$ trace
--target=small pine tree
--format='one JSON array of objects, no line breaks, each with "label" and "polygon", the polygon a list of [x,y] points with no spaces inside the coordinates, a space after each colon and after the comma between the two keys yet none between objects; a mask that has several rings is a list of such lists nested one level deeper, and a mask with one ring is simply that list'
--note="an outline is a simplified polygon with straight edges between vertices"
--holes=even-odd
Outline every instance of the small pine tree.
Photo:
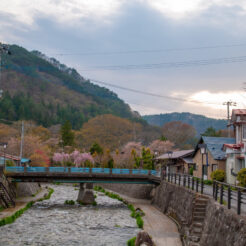
[{"label": "small pine tree", "polygon": [[72,130],[72,127],[70,121],[67,120],[62,126],[61,129],[61,136],[63,144],[63,146],[72,146],[74,143],[74,134]]}]

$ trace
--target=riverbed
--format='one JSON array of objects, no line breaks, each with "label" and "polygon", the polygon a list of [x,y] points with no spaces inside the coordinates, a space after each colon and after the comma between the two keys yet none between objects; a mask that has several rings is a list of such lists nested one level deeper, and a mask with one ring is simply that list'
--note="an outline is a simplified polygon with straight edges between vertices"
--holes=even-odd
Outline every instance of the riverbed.
[{"label": "riverbed", "polygon": [[35,246],[66,245],[73,246],[77,245],[86,246],[125,246],[128,239],[134,237],[139,231],[136,225],[136,220],[130,217],[130,211],[125,204],[117,200],[112,199],[101,193],[94,193],[98,196],[96,198],[97,206],[83,206],[78,204],[74,205],[64,205],[65,200],[77,200],[78,191],[75,187],[67,185],[50,185],[55,190],[50,199],[41,202],[37,202],[12,224],[7,225],[0,228],[0,246],[14,246],[31,245]]}]

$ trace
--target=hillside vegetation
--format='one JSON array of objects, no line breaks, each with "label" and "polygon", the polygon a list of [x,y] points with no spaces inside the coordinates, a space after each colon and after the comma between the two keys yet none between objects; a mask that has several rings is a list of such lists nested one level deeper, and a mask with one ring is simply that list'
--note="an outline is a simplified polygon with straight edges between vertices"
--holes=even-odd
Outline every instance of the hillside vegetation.
[{"label": "hillside vegetation", "polygon": [[1,86],[4,91],[3,97],[0,103],[0,119],[5,119],[15,121],[22,119],[27,120],[33,120],[37,123],[47,127],[55,124],[64,123],[66,119],[70,120],[74,129],[79,129],[86,122],[90,119],[98,115],[107,114],[112,114],[120,117],[127,118],[134,121],[142,121],[138,114],[132,112],[129,106],[120,99],[116,94],[109,90],[91,83],[78,74],[76,70],[65,66],[53,58],[49,58],[37,51],[30,52],[23,48],[15,45],[10,46],[11,55],[3,55],[3,71],[1,81]]}]

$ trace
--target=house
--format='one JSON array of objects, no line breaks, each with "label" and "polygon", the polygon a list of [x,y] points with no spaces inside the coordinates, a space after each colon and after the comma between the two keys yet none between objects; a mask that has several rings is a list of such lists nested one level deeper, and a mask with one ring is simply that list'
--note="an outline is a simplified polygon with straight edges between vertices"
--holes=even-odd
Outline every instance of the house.
[{"label": "house", "polygon": [[[0,152],[0,165],[2,165],[6,164],[7,161],[12,161],[16,166],[20,164],[20,157],[4,153]],[[26,158],[22,158],[21,160],[21,164],[24,165],[28,164],[32,161],[31,160]]]},{"label": "house", "polygon": [[195,149],[193,156],[193,160],[195,168],[194,172],[193,170],[193,175],[196,177],[202,178],[202,174],[204,175],[204,179],[211,179],[211,173],[216,170],[219,169],[226,171],[226,155],[223,149],[224,144],[235,144],[235,139],[233,138],[217,137],[210,137],[202,136],[199,141]]},{"label": "house", "polygon": [[188,173],[190,166],[191,168],[194,164],[192,158],[192,156],[194,151],[193,149],[191,150],[185,150],[170,152],[164,154],[160,156],[155,159],[157,163],[159,163],[164,167],[167,172],[174,173]]},{"label": "house", "polygon": [[241,169],[246,167],[245,163],[246,147],[246,109],[233,109],[230,124],[230,126],[233,126],[234,130],[235,138],[235,142],[230,144],[226,142],[223,146],[223,150],[224,150],[227,158],[226,163],[226,172],[227,182],[232,184],[236,184],[236,178],[237,174],[240,170]]}]

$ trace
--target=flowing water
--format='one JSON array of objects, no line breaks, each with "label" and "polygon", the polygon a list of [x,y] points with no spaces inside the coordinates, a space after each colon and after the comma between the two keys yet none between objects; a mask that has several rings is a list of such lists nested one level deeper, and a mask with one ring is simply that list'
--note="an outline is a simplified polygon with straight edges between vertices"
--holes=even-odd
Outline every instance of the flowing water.
[{"label": "flowing water", "polygon": [[64,205],[64,200],[76,200],[78,194],[78,190],[71,186],[61,185],[55,186],[54,184],[52,187],[55,191],[49,200],[45,200],[41,202],[37,202],[12,224],[6,225],[0,228],[0,246],[18,246],[27,245],[48,246],[59,245],[63,246],[67,245],[72,246],[76,245],[87,246],[126,246],[126,241],[136,235],[139,230],[136,225],[136,220],[130,217],[130,211],[123,203],[108,197],[101,193],[96,193],[97,206]]}]

